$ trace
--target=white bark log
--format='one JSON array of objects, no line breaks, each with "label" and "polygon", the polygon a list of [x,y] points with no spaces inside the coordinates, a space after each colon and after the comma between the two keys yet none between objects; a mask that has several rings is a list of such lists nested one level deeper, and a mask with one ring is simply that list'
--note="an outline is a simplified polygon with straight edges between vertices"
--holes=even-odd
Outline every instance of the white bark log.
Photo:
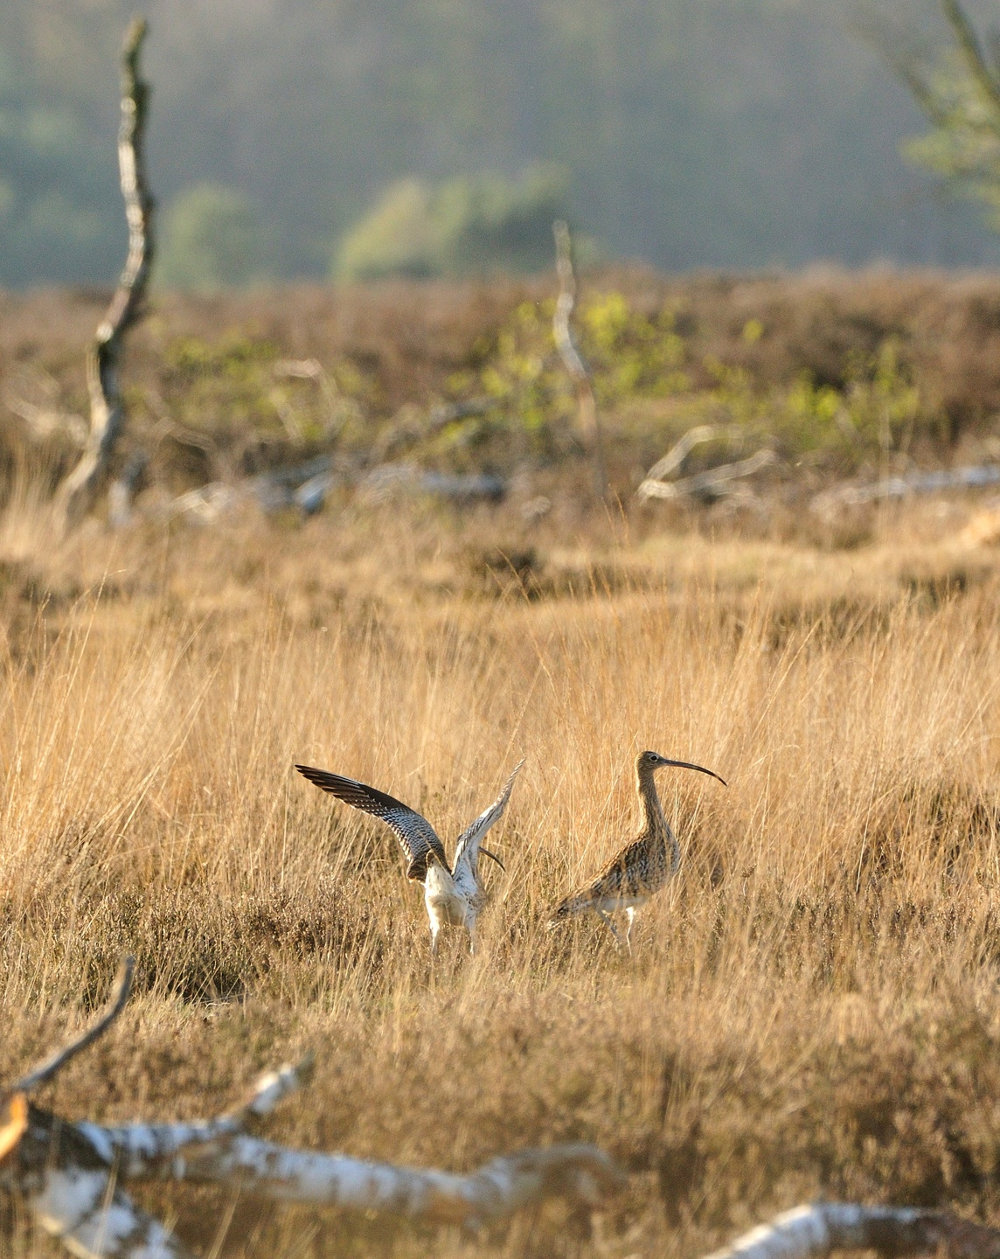
[{"label": "white bark log", "polygon": [[738,1239],[729,1247],[713,1253],[708,1259],[810,1259],[835,1252],[866,1250],[893,1256],[937,1255],[941,1259],[996,1259],[1000,1254],[1000,1231],[941,1212],[916,1208],[833,1203],[797,1207]]},{"label": "white bark log", "polygon": [[112,1187],[112,1176],[106,1171],[71,1168],[52,1168],[44,1173],[37,1188],[23,1193],[21,1200],[40,1225],[51,1235],[59,1239],[70,1253],[84,1259],[193,1259],[191,1252],[157,1220],[136,1207],[122,1190]]},{"label": "white bark log", "polygon": [[550,1197],[560,1196],[585,1205],[595,1205],[607,1192],[622,1185],[622,1177],[609,1158],[593,1146],[571,1145],[524,1151],[495,1159],[468,1175],[363,1161],[343,1155],[292,1149],[247,1136],[238,1136],[224,1142],[218,1149],[194,1149],[186,1162],[176,1157],[169,1165],[169,1173],[192,1183],[237,1183],[245,1193],[278,1201],[372,1211],[384,1211],[425,1221],[473,1226],[486,1220],[504,1218]]}]

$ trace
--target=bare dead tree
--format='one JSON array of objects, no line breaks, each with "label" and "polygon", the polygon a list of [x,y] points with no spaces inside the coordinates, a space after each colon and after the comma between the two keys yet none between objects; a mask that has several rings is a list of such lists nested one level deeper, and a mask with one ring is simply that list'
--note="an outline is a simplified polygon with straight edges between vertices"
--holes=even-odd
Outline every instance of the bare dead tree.
[{"label": "bare dead tree", "polygon": [[30,1213],[73,1254],[91,1259],[194,1259],[176,1235],[132,1202],[124,1187],[130,1181],[153,1180],[225,1185],[267,1200],[385,1212],[427,1222],[471,1226],[509,1216],[555,1195],[590,1206],[624,1182],[610,1158],[593,1146],[576,1144],[520,1151],[495,1159],[468,1175],[374,1163],[338,1154],[288,1148],[252,1135],[251,1129],[269,1114],[280,1100],[310,1079],[312,1058],[261,1077],[245,1104],[225,1114],[196,1123],[104,1125],[62,1119],[29,1100],[29,1092],[52,1079],[67,1062],[103,1034],[124,1008],[131,987],[132,963],[128,961],[119,976],[117,995],[96,1024],[0,1095],[0,1189],[18,1196]]},{"label": "bare dead tree", "polygon": [[553,332],[556,348],[576,390],[578,409],[578,422],[582,440],[591,453],[596,492],[603,497],[607,489],[602,430],[590,372],[579,351],[572,334],[571,319],[576,299],[576,281],[572,258],[572,241],[568,225],[561,219],[553,224],[556,252],[556,268],[560,287],[553,318]]},{"label": "bare dead tree", "polygon": [[73,527],[92,506],[107,477],[111,459],[125,424],[125,412],[119,384],[119,371],[125,334],[141,315],[153,256],[153,199],[149,191],[145,167],[145,136],[150,90],[140,73],[140,54],[148,27],[142,18],[131,23],[123,44],[121,120],[118,139],[120,180],[129,232],[128,256],[116,289],[87,358],[87,375],[90,404],[90,430],[80,459],[56,490],[57,510],[63,530]]},{"label": "bare dead tree", "polygon": [[837,1203],[820,1203],[795,1208],[738,1239],[729,1247],[711,1254],[707,1259],[811,1259],[836,1252],[869,1251],[881,1256],[935,1255],[940,1259],[1000,1259],[1000,1231],[941,1211],[918,1208]]}]

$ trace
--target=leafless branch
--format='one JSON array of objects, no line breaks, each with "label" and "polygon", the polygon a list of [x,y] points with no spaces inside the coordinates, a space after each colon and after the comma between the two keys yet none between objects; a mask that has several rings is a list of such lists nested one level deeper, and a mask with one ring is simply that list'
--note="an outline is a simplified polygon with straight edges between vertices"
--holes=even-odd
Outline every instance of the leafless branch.
[{"label": "leafless branch", "polygon": [[27,1093],[38,1088],[49,1080],[71,1059],[98,1039],[122,1011],[130,996],[135,962],[130,956],[123,961],[116,980],[117,992],[106,1012],[90,1029],[59,1052],[52,1058],[16,1083],[11,1092]]},{"label": "leafless branch", "polygon": [[686,458],[696,446],[726,435],[726,431],[714,425],[700,425],[686,431],[670,450],[647,471],[645,481],[659,481],[679,470]]}]

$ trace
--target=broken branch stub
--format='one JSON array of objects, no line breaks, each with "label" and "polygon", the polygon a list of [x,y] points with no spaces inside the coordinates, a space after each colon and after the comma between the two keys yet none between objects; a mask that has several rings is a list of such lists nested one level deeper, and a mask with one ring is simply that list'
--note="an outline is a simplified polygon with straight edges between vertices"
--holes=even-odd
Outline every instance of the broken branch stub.
[{"label": "broken branch stub", "polygon": [[148,188],[144,158],[146,125],[150,88],[140,75],[140,54],[148,26],[142,18],[133,20],[123,45],[121,119],[118,141],[120,180],[129,232],[129,252],[115,292],[87,358],[87,375],[90,404],[90,429],[82,456],[57,489],[56,501],[63,529],[71,528],[89,511],[107,476],[111,459],[124,427],[125,414],[118,376],[125,333],[141,314],[153,256],[153,199]]},{"label": "broken branch stub", "polygon": [[28,1106],[26,1096],[19,1091],[5,1096],[0,1104],[3,1108],[0,1112],[0,1162],[18,1143],[27,1127]]},{"label": "broken branch stub", "polygon": [[130,995],[136,959],[129,957],[123,960],[116,979],[116,993],[107,1010],[93,1026],[46,1062],[24,1077],[14,1087],[14,1091],[26,1094],[50,1080],[68,1061],[99,1038],[122,1011]]}]

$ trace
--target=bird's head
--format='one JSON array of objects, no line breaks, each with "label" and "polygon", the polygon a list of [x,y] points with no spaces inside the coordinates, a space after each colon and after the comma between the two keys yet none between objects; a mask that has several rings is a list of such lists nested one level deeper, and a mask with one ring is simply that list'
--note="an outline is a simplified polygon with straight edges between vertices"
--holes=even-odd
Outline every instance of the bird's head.
[{"label": "bird's head", "polygon": [[636,760],[636,769],[637,775],[643,776],[663,767],[678,767],[698,771],[710,776],[727,785],[726,781],[713,771],[699,765],[668,758],[654,751],[647,750],[640,753]]}]

